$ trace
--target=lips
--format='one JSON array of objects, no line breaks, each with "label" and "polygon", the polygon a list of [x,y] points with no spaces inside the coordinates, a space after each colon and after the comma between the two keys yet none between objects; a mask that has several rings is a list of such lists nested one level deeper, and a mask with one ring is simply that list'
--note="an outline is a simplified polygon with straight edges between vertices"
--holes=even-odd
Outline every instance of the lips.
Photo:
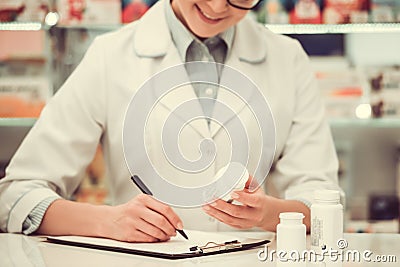
[{"label": "lips", "polygon": [[211,24],[215,24],[221,21],[223,19],[221,18],[217,18],[210,15],[206,13],[202,10],[196,5],[195,5],[201,19],[207,23]]}]

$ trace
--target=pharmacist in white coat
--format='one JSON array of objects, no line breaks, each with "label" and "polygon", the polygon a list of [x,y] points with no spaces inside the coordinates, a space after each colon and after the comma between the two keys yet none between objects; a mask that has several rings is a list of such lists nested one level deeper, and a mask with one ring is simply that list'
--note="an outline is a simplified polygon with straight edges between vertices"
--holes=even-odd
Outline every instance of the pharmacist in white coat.
[{"label": "pharmacist in white coat", "polygon": [[[116,31],[96,38],[81,63],[44,109],[40,117],[14,156],[6,172],[6,177],[0,181],[0,226],[3,231],[12,232],[98,236],[129,241],[150,241],[166,240],[176,234],[175,229],[221,230],[259,228],[274,232],[280,211],[302,211],[306,216],[305,223],[309,226],[309,206],[312,202],[312,192],[319,188],[337,189],[337,160],[329,127],[324,118],[324,111],[307,56],[297,41],[273,33],[245,16],[249,10],[258,1],[212,0],[172,0],[171,3],[162,0],[154,6],[139,20]],[[122,141],[122,132],[125,113],[132,97],[141,85],[154,74],[164,69],[187,61],[198,60],[200,50],[203,59],[224,63],[249,77],[258,87],[268,101],[276,124],[276,150],[271,169],[264,185],[254,192],[244,190],[231,195],[242,205],[229,204],[221,200],[197,209],[172,208],[140,192],[130,181],[130,173],[125,162]],[[80,184],[84,172],[93,157],[99,142],[102,144],[106,162],[111,206],[96,206],[67,200]],[[214,173],[226,163],[229,155],[227,139],[222,130],[215,130],[204,121],[185,128],[180,146],[190,154],[196,150],[183,148],[196,146],[206,137],[212,138],[220,152],[212,166],[205,171]],[[167,170],[167,165],[159,139],[157,122],[171,111],[167,105],[155,112],[149,125],[149,156],[159,171]],[[249,132],[251,148],[248,168],[251,174],[259,155],[256,148],[260,141],[252,120],[245,109],[232,104]],[[203,94],[192,90],[169,99],[171,105]],[[227,103],[231,101],[221,90],[213,96]],[[213,47],[207,45],[217,40],[219,45]]]}]

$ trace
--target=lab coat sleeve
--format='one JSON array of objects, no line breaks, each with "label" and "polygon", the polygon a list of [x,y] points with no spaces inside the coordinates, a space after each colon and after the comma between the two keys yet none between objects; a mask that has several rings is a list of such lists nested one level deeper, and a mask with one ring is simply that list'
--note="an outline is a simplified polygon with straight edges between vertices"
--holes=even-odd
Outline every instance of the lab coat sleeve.
[{"label": "lab coat sleeve", "polygon": [[0,181],[0,229],[9,232],[21,232],[23,223],[34,207],[47,198],[59,196],[65,198],[70,197],[80,183],[87,166],[93,158],[104,128],[107,107],[105,89],[107,85],[101,43],[95,40],[87,52],[81,63],[45,107],[36,123],[22,143],[12,159],[7,169],[5,178]]},{"label": "lab coat sleeve", "polygon": [[337,173],[338,169],[338,162],[334,145],[329,126],[325,119],[324,108],[314,75],[310,65],[308,56],[296,40],[296,55],[293,62],[294,70],[295,102],[290,130],[282,152],[274,164],[270,179],[283,198],[287,199],[298,200],[309,206],[313,203],[313,192],[317,189],[328,189],[339,190]]}]

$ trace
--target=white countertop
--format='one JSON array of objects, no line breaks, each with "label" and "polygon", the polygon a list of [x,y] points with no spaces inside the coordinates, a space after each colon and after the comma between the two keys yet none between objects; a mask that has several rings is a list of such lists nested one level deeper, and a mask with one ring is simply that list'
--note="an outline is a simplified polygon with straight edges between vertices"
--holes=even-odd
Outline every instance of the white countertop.
[{"label": "white countertop", "polygon": [[[0,234],[0,267],[15,266],[75,266],[142,266],[146,267],[173,266],[185,267],[196,266],[227,266],[231,267],[266,266],[277,266],[281,267],[292,266],[300,267],[307,266],[327,266],[331,267],[364,266],[400,266],[400,234],[345,234],[344,238],[348,242],[348,246],[345,251],[356,250],[362,253],[368,250],[372,253],[367,253],[372,262],[359,261],[353,260],[343,261],[329,262],[329,259],[324,263],[319,262],[315,263],[296,262],[284,263],[276,259],[273,261],[268,260],[264,261],[259,260],[257,255],[260,250],[266,250],[263,247],[251,250],[211,256],[179,260],[167,260],[135,255],[61,245],[43,242],[44,238],[37,236],[27,236],[16,234],[6,234]],[[268,245],[267,250],[269,252],[275,248],[274,234],[270,233],[246,232],[239,233],[244,236],[270,239],[272,242]],[[396,259],[396,262],[388,263],[379,263],[372,261],[378,258],[375,256],[383,256],[392,261]]]}]

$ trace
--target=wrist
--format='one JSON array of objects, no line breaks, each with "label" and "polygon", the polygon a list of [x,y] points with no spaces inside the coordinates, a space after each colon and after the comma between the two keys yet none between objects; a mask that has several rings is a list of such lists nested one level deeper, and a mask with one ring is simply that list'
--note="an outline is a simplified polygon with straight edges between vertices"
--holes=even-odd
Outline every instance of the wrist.
[{"label": "wrist", "polygon": [[112,238],[113,234],[112,235],[113,230],[114,220],[115,207],[110,206],[106,205],[102,205],[100,206],[96,206],[94,212],[93,217],[97,222],[92,223],[95,227],[94,228],[94,235],[98,237],[111,238]]},{"label": "wrist", "polygon": [[259,226],[260,228],[266,231],[270,231],[275,232],[276,230],[276,226],[279,222],[279,214],[281,213],[285,206],[285,200],[273,197],[266,195],[265,198],[266,208],[266,212],[264,212],[264,218],[260,225]]},{"label": "wrist", "polygon": [[48,235],[73,235],[90,236],[105,237],[107,233],[107,226],[110,216],[109,216],[111,207],[107,206],[100,206],[87,203],[82,203],[61,199],[54,201],[48,208],[45,213],[44,217],[37,233]]},{"label": "wrist", "polygon": [[276,197],[267,196],[265,201],[266,205],[266,212],[264,212],[264,218],[259,227],[266,231],[276,231],[276,227],[280,220],[278,215],[283,212],[300,212],[304,214],[305,218],[304,217],[303,222],[306,226],[308,232],[310,228],[310,209],[303,203],[299,201],[295,200],[289,200],[274,198]]}]

